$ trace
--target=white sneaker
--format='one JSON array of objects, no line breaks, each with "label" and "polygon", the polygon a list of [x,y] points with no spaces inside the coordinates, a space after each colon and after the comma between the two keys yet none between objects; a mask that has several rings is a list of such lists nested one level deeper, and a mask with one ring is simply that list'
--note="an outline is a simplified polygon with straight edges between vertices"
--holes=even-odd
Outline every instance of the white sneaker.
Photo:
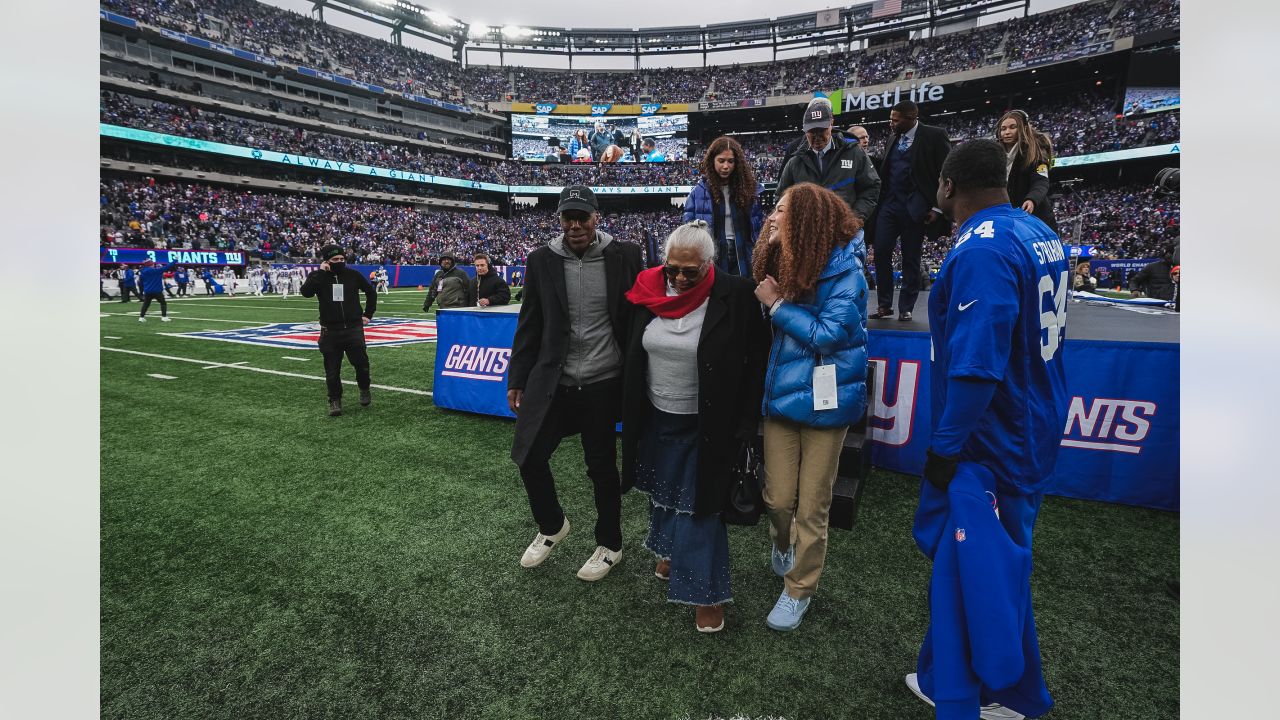
[{"label": "white sneaker", "polygon": [[[1024,720],[1025,716],[998,704],[991,704],[980,707],[980,720]],[[905,676],[906,684],[916,696],[923,700],[931,706],[936,704],[920,689],[916,672]]]},{"label": "white sneaker", "polygon": [[138,321],[144,323],[146,322],[146,318],[144,317],[139,317]]},{"label": "white sneaker", "polygon": [[597,546],[596,550],[578,572],[577,577],[585,581],[594,582],[606,576],[610,571],[622,558],[622,550],[613,551],[603,546]]},{"label": "white sneaker", "polygon": [[166,316],[162,316],[161,321],[164,322],[171,322],[171,318],[170,318]]},{"label": "white sneaker", "polygon": [[521,567],[532,568],[541,564],[551,552],[555,545],[567,535],[570,529],[570,524],[566,517],[560,530],[554,535],[548,536],[541,533],[537,534],[524,553],[520,561]]}]

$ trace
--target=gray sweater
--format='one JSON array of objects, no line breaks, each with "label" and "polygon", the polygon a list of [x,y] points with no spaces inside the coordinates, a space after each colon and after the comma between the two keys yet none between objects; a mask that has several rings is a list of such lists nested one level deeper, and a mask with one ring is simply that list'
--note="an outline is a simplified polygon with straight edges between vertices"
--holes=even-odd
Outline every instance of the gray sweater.
[{"label": "gray sweater", "polygon": [[563,234],[556,237],[548,245],[552,251],[563,258],[570,325],[569,347],[559,385],[578,387],[620,376],[622,369],[622,354],[615,340],[608,310],[606,270],[602,249],[614,240],[608,233],[597,231],[597,237],[579,259],[565,244]]},{"label": "gray sweater", "polygon": [[[645,328],[642,343],[648,357],[647,372],[647,387],[649,400],[657,410],[668,413],[685,415],[698,414],[699,387],[697,355],[699,341],[708,304],[705,300],[701,305],[681,318],[654,317]],[[674,291],[668,288],[668,295],[675,295]]]}]

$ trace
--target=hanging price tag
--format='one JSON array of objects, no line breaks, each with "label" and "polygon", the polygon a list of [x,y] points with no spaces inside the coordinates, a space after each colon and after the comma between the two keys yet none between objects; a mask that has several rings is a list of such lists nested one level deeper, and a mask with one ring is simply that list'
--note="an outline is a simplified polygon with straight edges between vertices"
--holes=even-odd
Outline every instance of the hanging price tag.
[{"label": "hanging price tag", "polygon": [[836,367],[832,365],[818,365],[814,367],[813,376],[813,388],[814,410],[818,411],[835,409],[838,407],[837,398]]}]

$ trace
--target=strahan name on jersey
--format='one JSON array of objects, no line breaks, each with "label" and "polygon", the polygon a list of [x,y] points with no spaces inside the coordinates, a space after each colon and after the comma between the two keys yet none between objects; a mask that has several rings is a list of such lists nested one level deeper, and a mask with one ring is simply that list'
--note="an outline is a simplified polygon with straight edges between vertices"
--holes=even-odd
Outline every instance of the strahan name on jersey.
[{"label": "strahan name on jersey", "polygon": [[982,421],[967,441],[961,457],[988,466],[1000,481],[1030,491],[1043,489],[1053,471],[1068,407],[1062,346],[1066,329],[1066,301],[1070,275],[1065,251],[1057,235],[1036,217],[1003,203],[983,210],[970,217],[958,230],[954,246],[944,262],[930,296],[929,313],[932,347],[931,380],[934,425],[940,419],[949,378],[972,378],[998,382],[997,391]]}]

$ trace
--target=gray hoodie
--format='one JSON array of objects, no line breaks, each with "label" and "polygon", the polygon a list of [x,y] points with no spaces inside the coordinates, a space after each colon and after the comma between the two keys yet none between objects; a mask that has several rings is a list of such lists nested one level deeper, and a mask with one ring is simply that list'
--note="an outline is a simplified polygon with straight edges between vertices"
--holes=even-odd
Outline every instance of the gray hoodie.
[{"label": "gray hoodie", "polygon": [[565,244],[563,233],[549,242],[548,247],[563,259],[570,325],[570,337],[567,355],[559,384],[578,387],[620,376],[622,371],[622,354],[615,340],[609,314],[605,264],[603,249],[614,240],[609,234],[597,230],[595,239],[579,259]]}]

